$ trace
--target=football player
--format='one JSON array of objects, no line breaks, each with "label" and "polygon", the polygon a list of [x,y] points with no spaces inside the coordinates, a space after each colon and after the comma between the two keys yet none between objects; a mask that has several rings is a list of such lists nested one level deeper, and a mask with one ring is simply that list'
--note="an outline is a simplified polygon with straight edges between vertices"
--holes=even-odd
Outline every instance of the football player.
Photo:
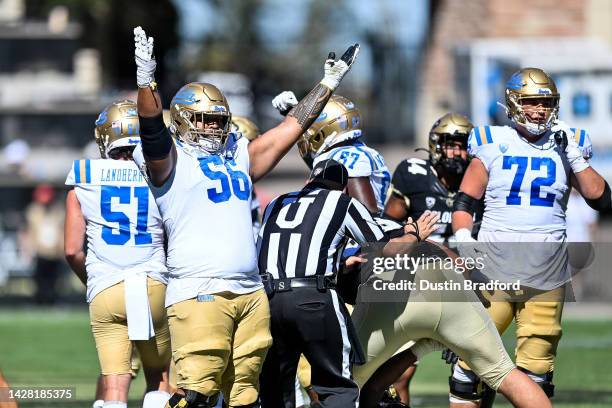
[{"label": "football player", "polygon": [[447,113],[436,121],[429,132],[429,159],[410,158],[401,162],[394,172],[391,187],[391,193],[385,207],[385,215],[399,221],[405,221],[408,216],[416,219],[426,210],[438,212],[440,216],[439,229],[427,239],[439,242],[447,242],[452,235],[452,211],[454,199],[468,164],[467,141],[473,126],[468,117],[455,113]]},{"label": "football player", "polygon": [[271,344],[269,304],[258,273],[255,243],[251,226],[251,185],[270,171],[318,116],[354,61],[359,49],[357,44],[350,47],[338,62],[331,52],[324,66],[324,78],[302,101],[295,106],[283,122],[250,143],[231,131],[231,113],[225,97],[214,84],[191,82],[177,92],[170,105],[172,123],[170,129],[176,138],[175,144],[163,121],[161,102],[154,79],[156,62],[153,56],[153,38],[148,38],[141,27],[134,29],[135,36],[139,113],[142,143],[135,153],[135,158],[148,178],[167,231],[168,241],[168,266],[171,271],[166,301],[179,389],[170,399],[168,407],[203,407],[214,406],[222,389],[229,407],[254,407],[258,405],[258,376],[267,351]]},{"label": "football player", "polygon": [[[127,99],[109,104],[100,114],[95,123],[95,136],[102,158],[98,160],[76,160],[65,183],[74,187],[68,194],[66,202],[65,255],[72,269],[86,286],[92,327],[103,377],[104,407],[126,407],[132,369],[131,361],[133,344],[139,351],[147,384],[143,407],[162,407],[169,398],[167,378],[171,353],[170,339],[164,302],[167,280],[167,273],[162,220],[146,182],[132,158],[133,149],[140,142],[138,117],[135,103]],[[82,249],[87,236],[87,255]]]},{"label": "football player", "polygon": [[[365,364],[354,368],[354,379],[362,386],[360,396],[360,407],[369,408],[377,407],[385,389],[418,359],[430,352],[447,347],[466,358],[489,386],[502,392],[515,407],[528,408],[543,408],[552,407],[545,394],[529,377],[514,366],[491,319],[472,290],[459,291],[427,290],[428,286],[455,282],[461,287],[462,275],[453,270],[434,263],[406,271],[396,270],[384,271],[372,276],[360,289],[359,299],[351,316],[367,360]],[[426,241],[413,248],[412,256],[420,257],[450,259],[457,263],[458,257],[449,250]],[[409,280],[413,282],[415,289],[398,292],[389,287],[390,293],[385,288],[385,284],[401,284]],[[427,227],[421,225],[423,216],[416,221],[419,241],[423,241],[427,236]],[[397,352],[408,340],[417,342],[406,350]],[[404,407],[403,403],[392,403],[385,406]]]},{"label": "football player", "polygon": [[[248,118],[240,116],[232,116],[232,129],[234,132],[239,133],[249,141],[249,142],[255,140],[260,135],[260,131],[256,124]],[[251,201],[251,212],[253,232],[256,240],[261,226],[261,212],[259,200],[257,198],[254,187],[253,187]]]},{"label": "football player", "polygon": [[[498,278],[511,283],[520,280],[522,287],[520,293],[494,291],[488,310],[499,332],[503,333],[514,318],[517,325],[516,365],[537,382],[549,397],[553,396],[554,359],[561,334],[561,317],[566,284],[570,279],[567,264],[565,211],[571,188],[576,188],[594,210],[610,208],[610,190],[608,184],[590,165],[591,145],[588,133],[583,129],[571,129],[558,120],[559,96],[555,82],[546,72],[537,68],[525,68],[514,73],[506,84],[505,99],[508,116],[513,126],[485,126],[472,129],[469,140],[469,151],[472,157],[454,204],[453,227],[457,240],[469,248],[472,237],[474,205],[484,196],[485,208],[476,249],[487,254],[487,265],[482,271],[486,279]],[[480,398],[478,378],[465,363],[461,362],[454,367],[450,382],[452,407],[478,406]],[[495,394],[490,392],[483,396],[481,407],[490,406]],[[516,251],[519,242],[527,242],[529,246]],[[514,297],[523,293],[522,299]]]},{"label": "football player", "polygon": [[[401,162],[396,169],[393,175],[389,198],[385,206],[385,216],[400,221],[405,221],[409,216],[417,220],[425,210],[436,211],[440,215],[439,229],[427,238],[437,242],[447,242],[452,235],[452,212],[454,197],[458,191],[461,180],[468,164],[467,141],[473,126],[470,120],[465,116],[455,113],[447,113],[436,121],[429,132],[429,159],[410,158]],[[397,394],[402,403],[409,404],[409,384],[416,369],[416,365],[405,372],[394,385]]]},{"label": "football player", "polygon": [[[364,144],[361,139],[363,135],[361,114],[352,101],[342,96],[334,95],[330,99],[323,111],[310,127],[305,131],[298,142],[298,148],[302,158],[311,169],[319,161],[327,159],[333,159],[343,164],[349,172],[348,195],[361,201],[372,214],[378,215],[382,213],[391,177],[387,167],[381,154]],[[282,114],[295,105],[296,101],[295,96],[292,92],[286,90],[273,99],[273,104]]]}]

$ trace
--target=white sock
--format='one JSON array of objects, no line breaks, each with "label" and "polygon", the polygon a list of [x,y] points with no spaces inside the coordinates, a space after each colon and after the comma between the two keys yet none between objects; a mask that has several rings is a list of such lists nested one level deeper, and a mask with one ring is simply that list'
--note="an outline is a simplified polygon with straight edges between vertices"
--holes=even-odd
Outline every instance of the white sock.
[{"label": "white sock", "polygon": [[127,408],[127,404],[126,402],[116,401],[105,401],[103,407],[104,408]]},{"label": "white sock", "polygon": [[167,402],[170,398],[170,394],[164,391],[152,391],[147,393],[146,392],[143,402],[142,408],[164,408]]},{"label": "white sock", "polygon": [[103,408],[104,404],[104,400],[97,400],[93,403],[92,408]]}]

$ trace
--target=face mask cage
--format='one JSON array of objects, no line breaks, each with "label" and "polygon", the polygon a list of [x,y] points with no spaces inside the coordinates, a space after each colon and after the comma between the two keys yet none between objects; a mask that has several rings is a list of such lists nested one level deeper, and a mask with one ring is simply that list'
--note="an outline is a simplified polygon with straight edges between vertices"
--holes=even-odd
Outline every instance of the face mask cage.
[{"label": "face mask cage", "polygon": [[[226,144],[231,125],[230,116],[224,113],[214,114],[199,112],[182,111],[181,115],[187,124],[189,129],[186,133],[180,136],[187,144],[209,153],[217,153],[223,150]],[[204,128],[205,124],[212,122],[217,122],[217,128]]]},{"label": "face mask cage", "polygon": [[[453,173],[460,174],[464,172],[467,166],[468,160],[462,158],[459,154],[451,158],[446,155],[447,146],[452,143],[453,149],[463,150],[467,150],[467,145],[468,135],[460,133],[450,134],[436,134],[431,135],[432,143],[435,147],[430,151],[431,159],[434,165],[440,165],[447,171]],[[460,142],[459,146],[451,142]]]},{"label": "face mask cage", "polygon": [[[525,128],[530,133],[536,135],[540,135],[550,129],[557,118],[559,107],[559,96],[544,96],[540,95],[534,96],[520,96],[511,94],[509,99],[510,105],[511,119],[517,124]],[[543,111],[544,115],[544,120],[537,122],[532,122],[528,117],[525,111],[530,109]],[[536,100],[540,102],[542,106],[537,107],[530,104],[525,104],[525,101],[532,101]]]}]

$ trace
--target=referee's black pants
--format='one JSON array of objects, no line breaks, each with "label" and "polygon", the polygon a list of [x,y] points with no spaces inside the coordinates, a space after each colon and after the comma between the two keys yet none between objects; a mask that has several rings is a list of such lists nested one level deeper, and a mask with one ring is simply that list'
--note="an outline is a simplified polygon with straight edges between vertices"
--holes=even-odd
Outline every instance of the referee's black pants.
[{"label": "referee's black pants", "polygon": [[322,407],[338,407],[342,408],[355,407],[359,397],[358,385],[352,380],[352,361],[354,350],[351,341],[353,330],[349,314],[342,300],[332,288],[322,292],[314,288],[295,288],[290,291],[274,293],[270,299],[271,325],[273,344],[267,355],[260,377],[260,395],[263,408],[295,408],[295,379],[300,353],[305,355],[312,367],[312,387],[318,393]]}]

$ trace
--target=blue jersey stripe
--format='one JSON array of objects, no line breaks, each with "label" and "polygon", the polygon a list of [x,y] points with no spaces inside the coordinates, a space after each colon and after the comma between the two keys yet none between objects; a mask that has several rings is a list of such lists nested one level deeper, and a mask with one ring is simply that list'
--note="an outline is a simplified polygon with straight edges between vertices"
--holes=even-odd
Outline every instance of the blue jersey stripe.
[{"label": "blue jersey stripe", "polygon": [[586,133],[584,129],[581,129],[580,132],[580,138],[579,145],[581,148],[584,144],[585,138],[585,133]]},{"label": "blue jersey stripe", "polygon": [[85,161],[85,173],[86,183],[91,183],[91,175],[90,160],[88,159],[86,160]]},{"label": "blue jersey stripe", "polygon": [[482,145],[482,141],[479,128],[477,127],[475,127],[474,130],[475,133],[474,133],[476,137],[477,145],[480,146]]},{"label": "blue jersey stripe", "polygon": [[77,184],[81,182],[80,177],[80,170],[79,166],[80,160],[74,160],[73,166],[73,170],[75,178],[75,183],[77,183]]},{"label": "blue jersey stripe", "polygon": [[484,127],[486,136],[487,143],[491,143],[493,142],[492,139],[490,128],[489,126],[486,126]]}]

